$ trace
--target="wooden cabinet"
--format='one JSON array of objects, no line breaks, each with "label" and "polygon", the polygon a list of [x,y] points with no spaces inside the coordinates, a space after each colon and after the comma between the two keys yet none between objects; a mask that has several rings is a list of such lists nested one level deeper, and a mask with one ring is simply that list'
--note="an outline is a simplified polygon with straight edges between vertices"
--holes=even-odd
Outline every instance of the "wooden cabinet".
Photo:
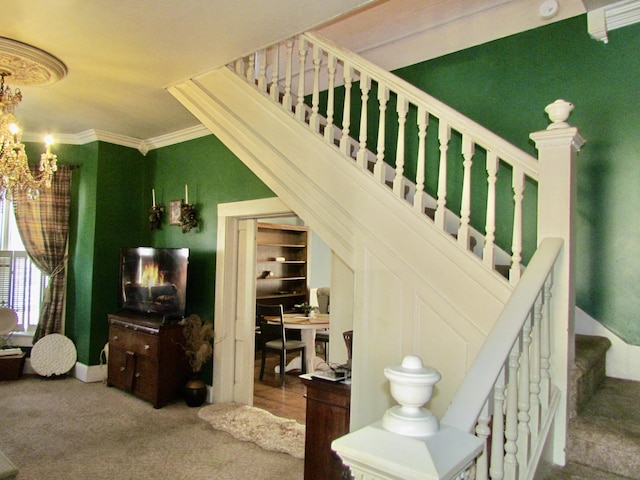
[{"label": "wooden cabinet", "polygon": [[303,376],[302,380],[307,390],[304,480],[335,480],[352,477],[347,474],[348,468],[344,466],[338,455],[331,450],[331,442],[349,432],[350,410],[350,399],[351,389],[349,384],[335,383],[307,378]]},{"label": "wooden cabinet", "polygon": [[184,339],[182,326],[177,324],[163,325],[162,317],[143,315],[129,312],[108,315],[109,334],[108,385],[120,388],[152,403],[155,408],[159,408],[179,396],[182,388],[187,381],[188,365],[183,351]]},{"label": "wooden cabinet", "polygon": [[282,304],[285,311],[293,311],[294,305],[309,302],[309,292],[307,278],[308,240],[308,227],[303,226],[275,224],[259,222],[257,226],[256,281],[256,302],[263,304]]}]

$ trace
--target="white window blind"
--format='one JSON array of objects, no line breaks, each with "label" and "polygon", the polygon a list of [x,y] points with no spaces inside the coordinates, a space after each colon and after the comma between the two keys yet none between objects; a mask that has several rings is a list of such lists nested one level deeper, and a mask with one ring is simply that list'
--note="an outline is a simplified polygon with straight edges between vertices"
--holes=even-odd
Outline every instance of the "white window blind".
[{"label": "white window blind", "polygon": [[48,279],[30,260],[20,239],[13,213],[9,203],[5,199],[0,210],[0,270],[0,306],[14,309],[18,317],[17,331],[33,333],[38,323],[41,306]]}]

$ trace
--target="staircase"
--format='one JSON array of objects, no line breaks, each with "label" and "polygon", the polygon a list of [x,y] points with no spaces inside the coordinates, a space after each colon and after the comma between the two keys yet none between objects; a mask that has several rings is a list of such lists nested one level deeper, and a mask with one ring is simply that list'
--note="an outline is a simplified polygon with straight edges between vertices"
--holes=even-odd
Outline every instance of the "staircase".
[{"label": "staircase", "polygon": [[[477,463],[478,472],[504,472],[505,479],[532,478],[547,437],[554,436],[554,459],[563,460],[566,413],[561,398],[567,390],[568,328],[575,305],[570,304],[574,195],[574,158],[583,141],[575,129],[565,123],[570,110],[568,102],[558,101],[548,107],[553,125],[531,136],[539,149],[539,159],[530,156],[496,135],[404,81],[315,34],[304,34],[242,58],[232,64],[168,88],[170,93],[186,107],[324,240],[341,266],[331,290],[353,292],[343,305],[342,317],[353,319],[354,348],[351,423],[352,430],[376,421],[391,404],[382,371],[411,351],[438,368],[443,377],[429,406],[448,426],[483,437],[485,448]],[[214,361],[214,379],[220,392],[234,392],[234,369],[243,363],[237,345],[254,340],[236,329],[239,314],[233,295],[216,296],[216,331],[223,339],[216,352],[229,351],[230,362]],[[230,255],[221,271],[230,275],[220,281],[234,284],[235,259]],[[539,247],[527,264],[523,259],[523,245],[529,242]],[[537,204],[537,221],[526,221],[526,204]],[[504,225],[510,233],[499,248],[497,227]],[[537,183],[536,198],[526,197],[525,184]],[[526,223],[537,225],[537,232],[526,232]],[[488,449],[489,438],[497,443]]]},{"label": "staircase", "polygon": [[536,476],[536,480],[561,480],[578,479],[611,480],[636,479],[640,478],[640,382],[605,377],[605,368],[606,353],[612,343],[604,337],[576,335],[576,361],[571,373],[572,383],[569,408],[572,414],[568,431],[568,464],[564,468],[541,466]]}]

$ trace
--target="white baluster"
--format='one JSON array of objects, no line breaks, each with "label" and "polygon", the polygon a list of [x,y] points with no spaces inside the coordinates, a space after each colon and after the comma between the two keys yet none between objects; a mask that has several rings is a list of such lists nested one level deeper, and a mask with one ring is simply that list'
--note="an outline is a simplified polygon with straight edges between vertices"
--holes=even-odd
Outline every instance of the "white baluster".
[{"label": "white baluster", "polygon": [[541,324],[541,349],[540,353],[541,371],[541,393],[540,397],[543,411],[545,411],[549,408],[550,400],[551,383],[550,374],[551,340],[551,310],[550,306],[551,296],[551,290],[553,283],[552,273],[550,274],[544,286],[543,305]]},{"label": "white baluster", "polygon": [[467,135],[463,135],[462,146],[462,151],[464,159],[463,164],[464,169],[463,178],[463,187],[461,203],[460,222],[457,240],[465,249],[469,249],[470,243],[470,232],[469,228],[471,208],[471,170],[473,162],[473,156],[475,152],[475,144]]},{"label": "white baluster", "polygon": [[299,59],[298,82],[297,103],[295,113],[298,120],[304,123],[306,115],[304,102],[305,90],[305,73],[306,57],[308,49],[308,44],[306,40],[300,36],[298,39],[298,53]]},{"label": "white baluster", "polygon": [[524,195],[524,174],[521,168],[514,166],[513,170],[512,185],[514,193],[514,213],[513,228],[511,268],[509,278],[510,284],[514,285],[519,281],[521,274],[521,269],[522,233],[522,207]]},{"label": "white baluster", "polygon": [[359,146],[357,156],[357,162],[363,169],[368,169],[367,160],[367,132],[368,124],[367,119],[368,113],[367,109],[370,87],[371,89],[371,79],[369,75],[361,71],[360,78],[361,100],[360,134],[359,132]]},{"label": "white baluster", "polygon": [[398,94],[397,103],[398,125],[398,132],[396,154],[396,163],[395,176],[393,182],[393,190],[396,195],[401,198],[404,198],[404,179],[405,147],[405,132],[406,118],[408,110],[408,100]]},{"label": "white baluster", "polygon": [[334,138],[333,123],[335,95],[334,89],[335,87],[336,61],[335,57],[333,53],[329,53],[327,66],[328,70],[328,88],[327,111],[327,125],[324,133],[324,137],[327,142],[333,145],[335,140]]},{"label": "white baluster", "polygon": [[292,39],[291,39],[286,42],[286,56],[285,79],[285,87],[282,102],[283,107],[288,111],[292,111],[292,97],[291,93],[292,85],[292,75],[293,53],[293,47],[294,43]]},{"label": "white baluster", "polygon": [[483,449],[481,454],[476,458],[476,480],[487,480],[488,470],[488,439],[491,433],[491,429],[489,425],[491,418],[489,411],[489,400],[484,405],[482,410],[479,416],[475,431],[477,437],[483,441]]},{"label": "white baluster", "polygon": [[374,177],[382,184],[384,184],[385,178],[385,170],[384,166],[386,119],[386,115],[387,103],[389,99],[389,89],[385,86],[379,83],[378,88],[379,117],[378,136],[377,147],[376,164],[374,168]]},{"label": "white baluster", "polygon": [[496,380],[494,388],[494,407],[492,427],[491,445],[490,478],[493,480],[502,480],[504,477],[504,413],[505,391],[505,367],[503,366]]},{"label": "white baluster", "polygon": [[255,68],[256,54],[254,53],[248,57],[248,67],[245,73],[246,73],[246,80],[253,84],[255,81]]},{"label": "white baluster", "polygon": [[244,67],[244,60],[245,59],[241,58],[235,61],[235,70],[237,74],[244,77],[245,76]]},{"label": "white baluster", "polygon": [[505,477],[510,480],[518,478],[517,444],[516,442],[518,434],[518,421],[517,417],[518,413],[518,370],[519,342],[517,339],[513,346],[508,359],[508,382],[506,394],[505,447],[505,458],[504,463]]},{"label": "white baluster", "polygon": [[540,429],[540,400],[539,396],[540,392],[540,334],[542,314],[542,290],[534,303],[533,322],[531,336],[531,344],[530,403],[530,419],[531,441],[534,446],[536,442]]},{"label": "white baluster", "polygon": [[317,45],[313,45],[313,60],[314,76],[312,98],[312,111],[309,124],[313,132],[319,132],[319,120],[318,116],[319,104],[319,83],[320,69],[322,57],[322,53],[320,49]]},{"label": "white baluster", "polygon": [[437,192],[437,207],[435,215],[435,225],[442,230],[446,230],[446,207],[447,185],[447,161],[448,147],[451,136],[451,129],[449,125],[444,119],[440,119],[439,124],[439,134],[438,132],[440,154],[439,167],[438,187]]},{"label": "white baluster", "polygon": [[[529,424],[530,418],[529,414],[530,404],[530,352],[529,350],[531,342],[531,324],[533,312],[530,312],[521,332],[522,342],[522,350],[520,354],[520,358],[518,376],[519,389],[518,396],[518,459],[519,465],[525,466],[528,464],[530,447],[530,428]],[[519,473],[523,474],[526,473],[526,468],[522,468]]]},{"label": "white baluster", "polygon": [[495,252],[494,248],[495,236],[495,230],[496,188],[498,165],[498,157],[496,153],[488,151],[486,157],[487,183],[488,183],[487,200],[487,206],[485,230],[486,233],[483,254],[483,260],[484,264],[493,269],[495,265]]},{"label": "white baluster", "polygon": [[260,91],[267,92],[267,80],[266,76],[267,60],[267,54],[266,50],[262,49],[257,52],[256,53],[258,64],[258,88]]},{"label": "white baluster", "polygon": [[428,113],[423,106],[419,106],[417,115],[418,137],[419,141],[418,145],[417,160],[416,185],[416,190],[414,196],[414,201],[413,205],[415,210],[421,213],[424,213],[424,186],[426,177],[425,173],[426,153],[426,138],[428,123]]},{"label": "white baluster", "polygon": [[344,102],[342,127],[342,134],[340,142],[340,150],[346,155],[351,156],[349,140],[350,126],[350,113],[351,91],[353,70],[351,66],[345,63],[343,72],[345,93]]},{"label": "white baluster", "polygon": [[279,44],[274,47],[273,52],[273,63],[271,79],[270,94],[273,101],[278,102],[280,93],[279,86],[279,80],[280,46]]}]

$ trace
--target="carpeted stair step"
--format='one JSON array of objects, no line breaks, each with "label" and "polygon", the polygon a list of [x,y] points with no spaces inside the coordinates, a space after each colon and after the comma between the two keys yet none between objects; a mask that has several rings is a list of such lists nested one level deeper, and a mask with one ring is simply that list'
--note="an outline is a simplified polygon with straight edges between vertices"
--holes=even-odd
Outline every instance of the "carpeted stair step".
[{"label": "carpeted stair step", "polygon": [[604,382],[606,374],[606,354],[611,345],[611,341],[607,338],[597,336],[575,335],[575,363],[570,374],[569,409],[569,418],[574,418],[584,407],[589,401],[600,386]]},{"label": "carpeted stair step", "polygon": [[640,382],[610,378],[605,378],[603,385],[599,388],[577,416],[570,421],[569,428],[568,455],[569,461],[595,468],[631,479],[638,479],[640,474]]},{"label": "carpeted stair step", "polygon": [[555,466],[542,462],[541,463],[534,477],[534,480],[629,480],[628,478],[608,472],[578,464],[570,461],[565,467]]}]

